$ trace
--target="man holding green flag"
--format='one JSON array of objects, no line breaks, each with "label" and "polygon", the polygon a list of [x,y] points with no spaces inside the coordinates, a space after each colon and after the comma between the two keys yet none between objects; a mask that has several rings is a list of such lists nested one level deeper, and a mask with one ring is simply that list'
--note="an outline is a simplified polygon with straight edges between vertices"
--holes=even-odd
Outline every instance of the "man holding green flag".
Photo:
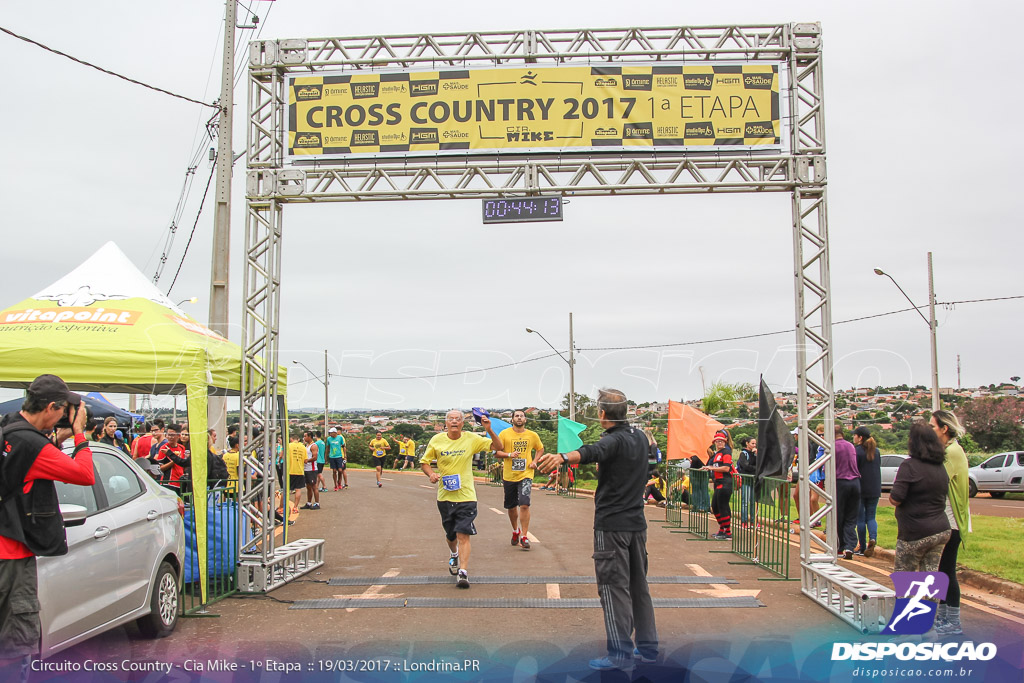
[{"label": "man holding green flag", "polygon": [[[570,452],[546,454],[537,459],[536,468],[543,472],[551,472],[563,464],[599,462],[598,483],[595,494],[594,557],[599,596],[605,616],[608,656],[590,661],[590,668],[597,670],[632,670],[634,658],[646,663],[655,662],[658,646],[654,611],[647,581],[648,562],[646,549],[647,525],[644,513],[643,494],[647,478],[648,440],[643,431],[630,427],[626,421],[627,401],[622,391],[604,388],[598,395],[598,417],[605,431],[597,444],[583,445]],[[563,428],[559,423],[559,452],[563,447]],[[567,425],[565,436],[579,442],[578,435],[569,434]]]}]

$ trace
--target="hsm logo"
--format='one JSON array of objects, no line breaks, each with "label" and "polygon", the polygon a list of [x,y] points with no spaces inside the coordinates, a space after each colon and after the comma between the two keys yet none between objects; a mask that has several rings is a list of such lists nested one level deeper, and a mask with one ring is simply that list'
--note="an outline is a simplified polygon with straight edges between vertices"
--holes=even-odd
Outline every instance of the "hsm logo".
[{"label": "hsm logo", "polygon": [[933,625],[938,601],[944,599],[948,590],[949,580],[948,576],[941,572],[896,572],[891,575],[897,597],[892,615],[883,633],[905,635],[925,634]]}]

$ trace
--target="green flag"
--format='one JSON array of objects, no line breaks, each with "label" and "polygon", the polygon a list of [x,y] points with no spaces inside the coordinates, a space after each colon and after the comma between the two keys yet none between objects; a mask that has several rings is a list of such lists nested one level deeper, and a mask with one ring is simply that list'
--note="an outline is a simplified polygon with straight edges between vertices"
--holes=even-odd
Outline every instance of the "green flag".
[{"label": "green flag", "polygon": [[557,449],[559,453],[564,453],[576,450],[584,444],[578,435],[586,429],[586,425],[559,416],[558,421],[558,428]]}]

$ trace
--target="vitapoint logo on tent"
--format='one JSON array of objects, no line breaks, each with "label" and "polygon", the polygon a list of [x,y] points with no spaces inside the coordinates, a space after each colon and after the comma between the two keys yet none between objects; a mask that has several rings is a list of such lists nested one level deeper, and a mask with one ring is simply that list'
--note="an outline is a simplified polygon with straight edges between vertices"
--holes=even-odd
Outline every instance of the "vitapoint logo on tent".
[{"label": "vitapoint logo on tent", "polygon": [[[882,634],[903,635],[919,635],[928,632],[934,623],[938,601],[945,598],[948,588],[949,577],[940,572],[894,572],[891,576],[897,598],[893,612]],[[832,661],[849,660],[870,661],[883,659],[889,655],[903,661],[960,661],[989,661],[997,655],[997,647],[992,643],[976,643],[968,642],[887,642],[833,643]]]}]

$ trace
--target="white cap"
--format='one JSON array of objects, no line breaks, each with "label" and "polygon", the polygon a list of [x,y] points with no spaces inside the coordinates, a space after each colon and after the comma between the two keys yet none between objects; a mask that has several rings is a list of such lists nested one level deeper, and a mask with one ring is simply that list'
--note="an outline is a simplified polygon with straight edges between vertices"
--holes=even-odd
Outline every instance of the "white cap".
[{"label": "white cap", "polygon": [[331,427],[328,431],[328,433],[337,433],[337,428],[333,427]]}]

